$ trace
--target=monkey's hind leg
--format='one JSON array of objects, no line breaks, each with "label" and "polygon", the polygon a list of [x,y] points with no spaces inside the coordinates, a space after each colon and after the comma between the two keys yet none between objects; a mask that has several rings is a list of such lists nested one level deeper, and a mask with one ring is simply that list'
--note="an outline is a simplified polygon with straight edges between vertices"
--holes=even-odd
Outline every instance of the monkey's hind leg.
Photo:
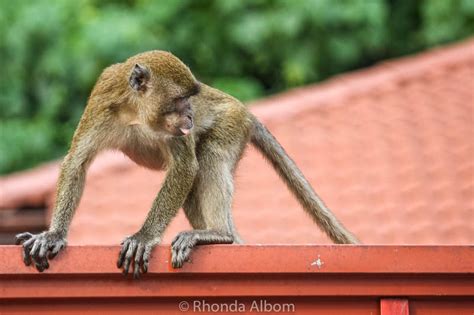
[{"label": "monkey's hind leg", "polygon": [[172,243],[172,267],[177,268],[182,267],[183,263],[189,260],[193,248],[198,245],[213,244],[221,244],[242,243],[234,227],[231,211],[233,192],[233,169],[237,158],[224,158],[219,154],[208,153],[206,157],[199,160],[200,168],[192,189],[183,207],[186,215],[194,230],[181,232],[176,237]]}]

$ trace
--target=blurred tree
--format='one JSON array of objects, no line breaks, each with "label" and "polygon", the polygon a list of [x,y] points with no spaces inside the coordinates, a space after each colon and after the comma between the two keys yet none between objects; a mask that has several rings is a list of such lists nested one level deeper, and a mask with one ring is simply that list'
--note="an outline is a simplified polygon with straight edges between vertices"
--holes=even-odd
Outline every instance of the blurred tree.
[{"label": "blurred tree", "polygon": [[186,62],[200,80],[223,90],[245,101],[260,97],[292,87],[322,80],[334,74],[366,66],[383,59],[414,52],[435,45],[467,37],[473,33],[474,21],[474,0],[426,0],[422,1],[400,0],[251,0],[199,1],[185,0],[165,1],[143,0],[30,0],[14,1],[0,0],[0,58],[2,73],[0,77],[0,174],[36,165],[39,162],[58,157],[65,153],[72,134],[95,80],[104,67],[146,50],[159,49],[171,51]]}]

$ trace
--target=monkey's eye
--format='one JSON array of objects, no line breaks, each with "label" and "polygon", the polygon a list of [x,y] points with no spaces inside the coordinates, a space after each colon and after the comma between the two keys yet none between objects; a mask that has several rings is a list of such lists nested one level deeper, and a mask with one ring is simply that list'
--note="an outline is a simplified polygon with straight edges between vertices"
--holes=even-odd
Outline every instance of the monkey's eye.
[{"label": "monkey's eye", "polygon": [[181,97],[176,97],[175,100],[176,102],[180,102],[185,101],[189,98],[186,96],[179,96]]},{"label": "monkey's eye", "polygon": [[176,110],[174,109],[163,109],[161,112],[162,115],[168,115],[176,112]]}]

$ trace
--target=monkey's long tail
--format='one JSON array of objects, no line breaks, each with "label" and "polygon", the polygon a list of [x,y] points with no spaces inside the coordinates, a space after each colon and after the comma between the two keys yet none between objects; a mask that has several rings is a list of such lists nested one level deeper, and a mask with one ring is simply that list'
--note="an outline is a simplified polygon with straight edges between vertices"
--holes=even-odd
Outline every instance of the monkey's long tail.
[{"label": "monkey's long tail", "polygon": [[357,244],[359,242],[337,219],[314,191],[307,180],[291,158],[287,154],[283,148],[263,124],[253,116],[254,127],[251,138],[252,143],[264,156],[269,161],[304,208],[311,216],[316,223],[331,239],[335,244]]}]

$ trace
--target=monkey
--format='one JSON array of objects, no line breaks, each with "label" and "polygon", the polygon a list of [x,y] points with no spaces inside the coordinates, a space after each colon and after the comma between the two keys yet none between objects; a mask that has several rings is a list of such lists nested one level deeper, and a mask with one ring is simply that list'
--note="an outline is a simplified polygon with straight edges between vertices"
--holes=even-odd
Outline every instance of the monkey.
[{"label": "monkey", "polygon": [[137,278],[148,270],[152,249],[161,242],[164,230],[182,207],[193,229],[179,233],[171,243],[171,263],[173,268],[180,268],[190,257],[191,251],[195,246],[207,244],[238,244],[243,243],[233,223],[231,208],[234,189],[233,179],[236,166],[249,142],[253,144],[270,163],[305,210],[335,244],[357,244],[358,240],[340,223],[315,192],[305,177],[272,134],[239,100],[196,79],[189,68],[179,59],[169,52],[154,50],[130,57],[126,61],[109,66],[102,72],[93,88],[72,140],[70,148],[61,165],[52,217],[49,229],[39,234],[21,233],[16,236],[16,242],[23,245],[23,262],[28,266],[33,264],[40,273],[49,267],[49,259],[53,258],[66,246],[68,230],[83,191],[87,168],[101,150],[119,150],[140,166],[157,170],[166,170],[166,176],[146,218],[141,228],[134,234],[125,238],[121,244],[117,266],[126,275],[133,267],[133,276]]}]

